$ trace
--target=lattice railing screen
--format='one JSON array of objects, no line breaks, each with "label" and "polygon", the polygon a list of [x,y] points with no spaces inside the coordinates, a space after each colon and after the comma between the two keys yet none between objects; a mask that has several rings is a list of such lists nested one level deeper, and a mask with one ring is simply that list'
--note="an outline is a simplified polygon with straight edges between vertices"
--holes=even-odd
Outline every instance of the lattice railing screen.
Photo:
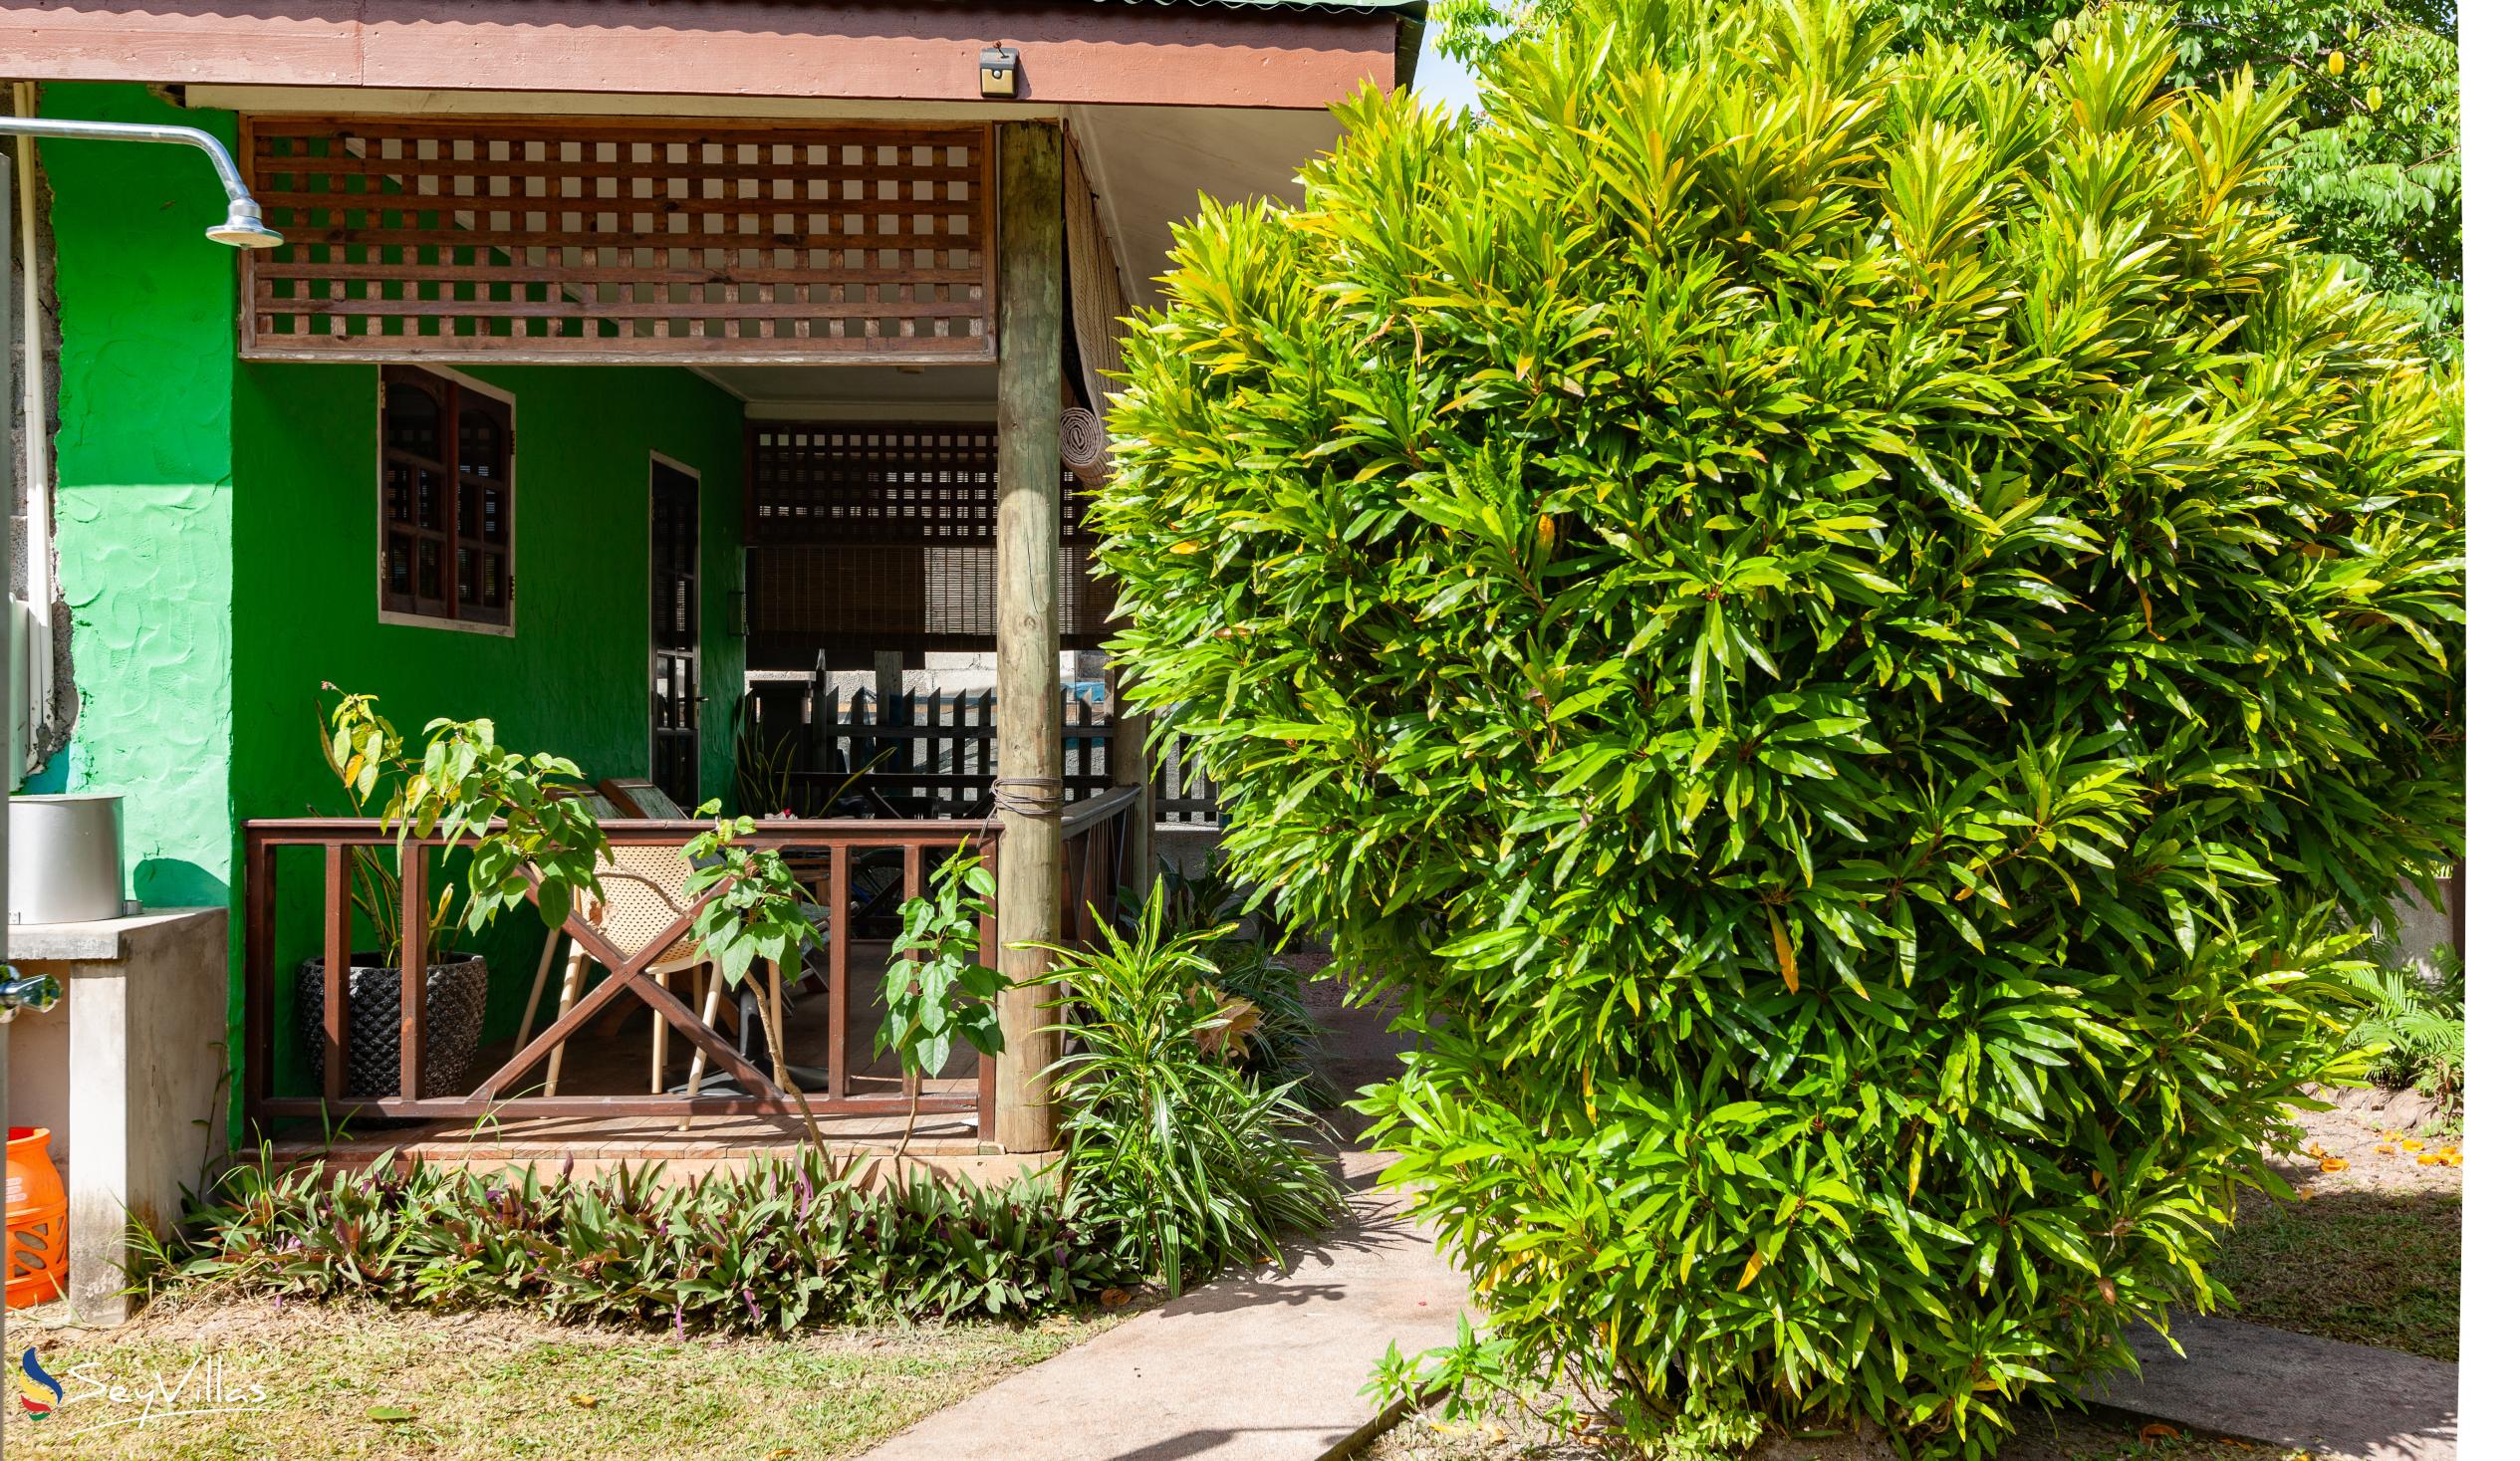
[{"label": "lattice railing screen", "polygon": [[[803,423],[757,421],[749,424],[747,543],[754,546],[749,663],[758,668],[807,668],[817,649],[847,655],[869,650],[986,650],[995,645],[996,427],[992,424]],[[1069,648],[1098,647],[1109,637],[1115,586],[1091,573],[1091,539],[1083,524],[1084,492],[1073,476],[1062,474],[1060,641]]]},{"label": "lattice railing screen", "polygon": [[242,354],[268,360],[646,361],[692,356],[723,364],[827,363],[856,357],[895,365],[993,360],[992,178],[987,127],[532,120],[254,117],[242,123],[247,179],[287,244],[246,255]]}]

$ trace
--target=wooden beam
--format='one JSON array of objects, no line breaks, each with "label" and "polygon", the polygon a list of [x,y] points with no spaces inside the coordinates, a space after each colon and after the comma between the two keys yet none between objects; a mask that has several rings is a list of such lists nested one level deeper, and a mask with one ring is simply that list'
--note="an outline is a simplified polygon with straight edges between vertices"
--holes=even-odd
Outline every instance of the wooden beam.
[{"label": "wooden beam", "polygon": [[[1046,950],[1021,946],[1056,940],[1060,923],[1062,721],[1059,699],[1060,418],[1062,408],[1064,140],[1056,123],[1001,122],[998,141],[999,395],[997,559],[998,814],[1004,826],[998,856],[998,923],[1002,970],[1020,983],[1048,970]],[[997,1071],[994,1129],[1001,1150],[1040,1152],[1056,1145],[1056,1124],[1041,1074],[1057,1056],[1055,997],[1048,991],[1018,987],[1000,995],[999,1011],[1006,1046]]]},{"label": "wooden beam", "polygon": [[1007,43],[1020,52],[1020,104],[1108,104],[1319,109],[1366,84],[1394,85],[1398,13],[1023,3],[803,5],[781,0],[348,0],[321,6],[282,0],[207,0],[173,9],[144,0],[14,0],[0,4],[0,74],[28,80],[113,80],[196,84],[978,102],[978,55],[984,47]]}]

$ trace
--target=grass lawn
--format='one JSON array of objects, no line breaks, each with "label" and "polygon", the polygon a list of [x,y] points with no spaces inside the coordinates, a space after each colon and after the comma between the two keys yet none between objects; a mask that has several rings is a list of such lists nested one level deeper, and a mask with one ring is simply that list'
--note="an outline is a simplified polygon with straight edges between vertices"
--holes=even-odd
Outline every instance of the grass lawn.
[{"label": "grass lawn", "polygon": [[2235,1303],[2223,1316],[2344,1341],[2402,1350],[2445,1360],[2458,1359],[2461,1199],[2457,1191],[2312,1191],[2300,1201],[2275,1203],[2255,1194],[2243,1201],[2240,1222],[2227,1237],[2212,1271],[2233,1293]]},{"label": "grass lawn", "polygon": [[[62,1330],[49,1338],[13,1323],[11,1348],[33,1343],[42,1365],[68,1388],[69,1401],[44,1420],[28,1419],[8,1393],[8,1458],[165,1458],[392,1456],[529,1457],[824,1458],[854,1455],[921,1418],[1108,1327],[1108,1318],[1057,1319],[1026,1329],[975,1325],[832,1330],[788,1339],[695,1338],[686,1341],[635,1331],[560,1326],[505,1314],[424,1315],[346,1305],[297,1305],[279,1311],[265,1301],[182,1310],[110,1335]],[[178,1409],[198,1407],[210,1360],[230,1392],[261,1383],[268,1409],[218,1414],[164,1415],[129,1424],[144,1407],[83,1392],[83,1376],[138,1389],[157,1377],[170,1388],[192,1382]]]}]

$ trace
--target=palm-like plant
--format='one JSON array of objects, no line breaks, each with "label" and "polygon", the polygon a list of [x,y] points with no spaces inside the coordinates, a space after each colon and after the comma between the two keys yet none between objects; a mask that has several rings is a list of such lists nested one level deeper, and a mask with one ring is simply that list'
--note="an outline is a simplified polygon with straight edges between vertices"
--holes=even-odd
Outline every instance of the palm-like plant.
[{"label": "palm-like plant", "polygon": [[1235,1069],[1233,1050],[1255,1012],[1249,1003],[1217,989],[1218,968],[1205,947],[1232,931],[1230,925],[1168,933],[1159,883],[1134,931],[1125,934],[1097,915],[1101,948],[1066,952],[1041,983],[1066,985],[1075,1011],[1056,1030],[1079,1047],[1047,1072],[1069,1120],[1071,1185],[1091,1220],[1115,1228],[1124,1266],[1160,1276],[1169,1291],[1224,1264],[1280,1258],[1279,1234],[1320,1230],[1345,1210],[1345,1201],[1311,1137],[1323,1129],[1295,1096],[1294,1084],[1261,1085]]},{"label": "palm-like plant", "polygon": [[2363,969],[2351,976],[2355,988],[2370,1002],[2363,1016],[2346,1037],[2346,1047],[2374,1051],[2370,1077],[2383,1085],[2414,1088],[2445,1100],[2457,1101],[2463,1091],[2464,1041],[2464,970],[2454,952],[2445,944],[2430,952],[2431,976],[2416,966]]}]

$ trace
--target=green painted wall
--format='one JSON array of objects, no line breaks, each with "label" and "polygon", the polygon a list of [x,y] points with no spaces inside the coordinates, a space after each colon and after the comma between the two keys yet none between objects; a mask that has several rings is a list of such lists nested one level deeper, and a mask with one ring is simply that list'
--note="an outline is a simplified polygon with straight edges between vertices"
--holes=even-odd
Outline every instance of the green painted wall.
[{"label": "green painted wall", "polygon": [[[133,894],[155,905],[228,903],[233,842],[229,753],[233,732],[235,504],[230,413],[235,266],[228,250],[204,241],[200,231],[223,215],[223,199],[206,159],[189,147],[46,139],[39,155],[51,184],[62,344],[56,440],[58,552],[80,696],[77,736],[68,750],[66,789],[120,792],[126,796],[125,852]],[[46,116],[192,123],[233,138],[230,118],[177,112],[134,86],[52,85],[42,92]]]},{"label": "green painted wall", "polygon": [[[509,747],[568,755],[595,777],[647,774],[647,467],[653,450],[696,470],[702,483],[703,793],[722,794],[731,779],[732,719],[742,691],[743,641],[727,631],[739,565],[741,404],[678,368],[483,367],[468,373],[516,396],[516,631],[510,636],[378,623],[377,597],[377,366],[237,362],[234,257],[200,237],[222,206],[211,168],[190,148],[48,140],[41,153],[52,191],[63,341],[57,498],[63,595],[69,604],[81,710],[64,784],[126,795],[126,853],[136,895],[150,903],[239,903],[238,819],[346,811],[315,744],[317,692],[325,681],[379,695],[384,712],[413,739],[434,716],[493,718]],[[232,116],[171,109],[135,86],[48,86],[47,116],[181,122],[233,137]],[[493,960],[492,1035],[512,1030],[540,933],[529,913],[487,942]],[[312,853],[283,858],[282,970],[317,947]],[[293,1044],[281,1042],[283,1077],[295,1068]]]},{"label": "green painted wall", "polygon": [[[247,363],[235,368],[237,700],[236,788],[239,816],[334,815],[342,806],[314,742],[316,693],[324,682],[379,695],[382,711],[413,739],[433,716],[494,719],[507,746],[569,755],[592,776],[646,776],[648,496],[651,450],[698,471],[703,485],[702,660],[711,717],[730,716],[741,691],[743,641],[727,633],[727,589],[736,582],[741,404],[689,372],[665,368],[482,367],[465,373],[516,396],[516,624],[513,636],[379,622],[377,610],[377,367]],[[710,738],[702,785],[720,790],[729,770],[729,737]]]},{"label": "green painted wall", "polygon": [[[656,450],[699,473],[703,493],[702,663],[708,725],[702,790],[721,794],[731,773],[731,714],[741,695],[743,641],[728,634],[728,588],[738,581],[740,402],[688,372],[670,368],[483,367],[464,373],[516,396],[516,623],[513,637],[379,622],[376,603],[378,369],[373,366],[245,363],[236,367],[236,727],[233,781],[239,818],[349,813],[316,745],[317,701],[323,683],[370,693],[412,744],[435,717],[493,719],[505,746],[569,756],[593,778],[648,774],[647,601],[649,453]],[[491,1033],[511,1036],[533,973],[543,930],[528,910],[483,937],[463,940],[492,959]],[[283,973],[320,949],[320,907],[308,896],[283,906],[279,940]],[[284,856],[283,888],[311,888],[315,856]],[[279,1062],[284,1082],[297,1074],[293,1047]]]}]

